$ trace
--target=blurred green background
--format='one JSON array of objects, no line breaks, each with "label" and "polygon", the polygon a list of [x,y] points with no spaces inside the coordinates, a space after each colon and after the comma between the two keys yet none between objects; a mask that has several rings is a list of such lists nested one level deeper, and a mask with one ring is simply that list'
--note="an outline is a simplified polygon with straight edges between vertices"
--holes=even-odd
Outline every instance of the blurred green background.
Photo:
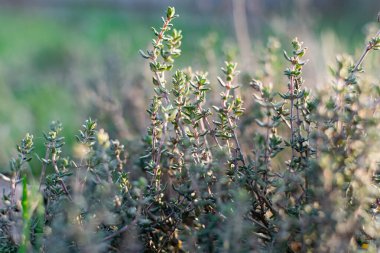
[{"label": "blurred green background", "polygon": [[162,1],[154,0],[95,1],[40,0],[16,1],[0,1],[0,171],[6,171],[8,158],[14,153],[14,147],[27,131],[34,134],[38,153],[44,152],[42,132],[47,130],[51,120],[60,120],[64,126],[68,154],[75,141],[75,135],[82,122],[89,116],[98,120],[100,126],[108,130],[112,138],[119,138],[124,141],[139,139],[147,124],[145,108],[152,93],[149,73],[146,63],[139,55],[138,50],[149,48],[153,36],[150,26],[158,27],[162,24],[160,19],[168,5],[175,6],[180,17],[174,22],[176,28],[183,30],[184,38],[182,47],[183,55],[177,60],[177,67],[182,68],[190,65],[195,69],[205,69],[209,72],[211,81],[215,82],[227,54],[234,56],[241,68],[249,74],[255,72],[256,63],[269,37],[276,36],[286,50],[293,36],[298,36],[310,49],[309,57],[311,61],[307,71],[308,85],[318,87],[326,83],[327,64],[333,61],[336,54],[347,52],[357,56],[363,47],[367,31],[376,25],[377,14],[380,9],[380,2],[373,0],[183,0]]}]

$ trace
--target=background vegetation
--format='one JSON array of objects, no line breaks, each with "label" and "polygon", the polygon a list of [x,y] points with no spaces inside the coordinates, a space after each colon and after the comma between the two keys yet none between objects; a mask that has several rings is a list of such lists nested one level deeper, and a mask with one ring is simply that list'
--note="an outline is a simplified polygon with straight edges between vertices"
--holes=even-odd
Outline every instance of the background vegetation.
[{"label": "background vegetation", "polygon": [[[375,253],[379,245],[377,217],[379,208],[378,178],[379,74],[378,70],[380,41],[379,25],[375,17],[379,8],[374,2],[332,1],[210,1],[178,2],[177,11],[182,15],[178,20],[173,8],[168,8],[161,26],[156,25],[166,3],[151,1],[80,2],[58,1],[53,4],[43,1],[3,3],[0,19],[5,25],[0,28],[1,103],[0,112],[0,139],[4,148],[0,155],[1,188],[4,192],[0,215],[0,251],[91,252],[251,252],[341,252],[365,250]],[[149,41],[153,24],[153,46]],[[14,150],[15,139],[23,139]]]},{"label": "background vegetation", "polygon": [[[97,119],[100,125],[107,128],[112,136],[121,138],[136,137],[136,132],[144,131],[147,124],[143,105],[147,104],[149,96],[139,96],[135,113],[140,118],[129,123],[125,108],[130,105],[128,97],[137,86],[149,93],[149,78],[146,74],[143,60],[139,57],[138,50],[147,46],[151,27],[160,15],[162,9],[170,3],[169,1],[129,1],[108,2],[102,1],[3,1],[0,10],[0,63],[1,69],[0,87],[2,95],[0,113],[0,141],[4,143],[0,157],[1,170],[4,171],[16,140],[28,131],[41,135],[40,131],[54,118],[65,123],[64,133],[73,132],[82,119],[91,116]],[[366,25],[374,21],[379,6],[376,1],[364,0],[359,4],[355,1],[247,1],[246,6],[248,32],[250,36],[249,46],[243,45],[245,51],[250,50],[251,60],[240,60],[237,33],[245,33],[234,29],[233,2],[225,1],[182,1],[175,4],[182,15],[176,25],[185,34],[182,46],[183,54],[177,63],[179,67],[191,66],[208,70],[214,83],[220,66],[226,58],[226,54],[233,54],[241,69],[253,73],[256,67],[255,63],[268,38],[275,35],[286,48],[286,42],[297,36],[307,43],[313,58],[306,71],[307,77],[311,77],[316,81],[305,84],[320,88],[325,85],[326,65],[334,62],[335,55],[346,52],[358,53],[356,49],[363,45]],[[121,111],[123,118],[117,127],[105,109]],[[99,100],[111,102],[108,106],[99,105]],[[69,145],[73,144],[73,139],[65,140]],[[41,151],[43,145],[36,143]],[[285,63],[279,60],[278,65]]]}]

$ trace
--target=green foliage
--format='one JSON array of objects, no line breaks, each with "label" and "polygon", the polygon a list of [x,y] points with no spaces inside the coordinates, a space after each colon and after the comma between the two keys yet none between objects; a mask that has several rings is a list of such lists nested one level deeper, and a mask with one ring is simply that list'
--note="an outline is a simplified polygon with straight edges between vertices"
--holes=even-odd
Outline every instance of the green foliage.
[{"label": "green foliage", "polygon": [[[266,49],[266,56],[260,61],[262,69],[250,83],[254,102],[244,107],[237,63],[226,61],[217,80],[222,89],[219,101],[210,101],[211,85],[206,72],[189,70],[174,70],[175,58],[181,55],[181,32],[173,28],[173,19],[177,17],[174,7],[169,6],[160,29],[153,29],[154,37],[151,49],[139,52],[149,62],[154,93],[147,111],[150,123],[141,144],[127,143],[126,147],[119,140],[114,140],[91,119],[86,120],[76,136],[77,142],[73,156],[65,156],[65,137],[61,136],[63,128],[61,122],[53,121],[48,132],[44,133],[45,157],[39,159],[42,168],[38,191],[33,178],[27,178],[25,169],[34,147],[32,135],[27,134],[17,149],[17,157],[11,160],[11,177],[1,176],[12,185],[10,193],[3,196],[4,206],[1,210],[0,233],[0,248],[2,252],[241,252],[346,252],[368,247],[373,253],[380,245],[378,226],[379,200],[378,134],[379,116],[377,108],[380,95],[378,86],[360,74],[365,56],[379,46],[378,34],[369,41],[363,54],[355,64],[346,56],[338,56],[336,66],[330,69],[334,80],[331,88],[321,91],[310,91],[304,87],[303,71],[306,64],[306,49],[296,37],[291,44],[293,51],[283,55],[290,66],[283,72],[288,81],[286,91],[277,91],[272,84],[278,78],[271,67],[278,44],[271,40]],[[252,128],[254,132],[247,141],[242,137],[243,127]],[[247,114],[254,118],[248,127],[243,119]],[[22,197],[16,195],[17,185],[22,182]]]}]

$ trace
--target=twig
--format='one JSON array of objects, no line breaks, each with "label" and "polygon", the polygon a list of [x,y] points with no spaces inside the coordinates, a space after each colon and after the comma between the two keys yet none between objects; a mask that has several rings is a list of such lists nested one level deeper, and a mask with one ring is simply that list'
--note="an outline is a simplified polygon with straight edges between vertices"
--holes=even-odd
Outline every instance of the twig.
[{"label": "twig", "polygon": [[253,186],[253,190],[259,198],[263,200],[268,207],[272,212],[275,215],[279,214],[278,213],[278,211],[274,208],[270,202],[266,197],[266,196],[263,195],[260,190],[257,186],[255,182],[252,186]]},{"label": "twig", "polygon": [[12,206],[14,206],[16,202],[15,196],[16,192],[16,178],[20,177],[19,176],[19,173],[14,172],[11,178],[11,202]]},{"label": "twig", "polygon": [[41,161],[43,162],[43,166],[42,166],[40,179],[39,192],[41,189],[41,187],[45,180],[46,170],[47,163],[45,162],[48,160],[50,152],[50,148],[49,145],[46,149],[45,157],[45,161]]},{"label": "twig", "polygon": [[[233,129],[233,136],[237,151],[239,154],[241,160],[244,166],[246,166],[246,164],[245,159],[241,150],[241,147],[239,141],[237,137],[236,131],[237,130]],[[230,117],[228,117],[228,120],[231,128],[233,128],[233,125]]]},{"label": "twig", "polygon": [[292,156],[291,161],[289,165],[289,168],[295,157],[294,149],[293,144],[294,146],[294,133],[293,116],[294,99],[293,94],[294,96],[294,78],[295,77],[291,76],[290,81],[290,86],[289,90],[290,92],[290,103],[291,101],[290,108],[290,121],[291,139],[291,154]]},{"label": "twig", "polygon": [[105,242],[123,233],[129,229],[131,225],[132,226],[136,224],[135,223],[138,221],[135,219],[134,219],[131,224],[128,224],[124,226],[119,230],[108,236],[104,238],[103,238],[101,242]]},{"label": "twig", "polygon": [[218,145],[219,149],[223,150],[222,149],[222,147],[219,142],[216,136],[215,137],[215,133],[212,129],[208,119],[207,118],[203,118],[204,122],[205,122],[210,133],[217,145]]},{"label": "twig", "polygon": [[[358,71],[360,66],[363,62],[365,58],[369,52],[371,50],[372,50],[374,45],[373,45],[370,43],[368,43],[365,48],[362,54],[354,66],[354,67],[351,72],[350,76],[351,78],[354,74],[354,73]],[[379,37],[380,35],[380,30],[378,30],[378,31],[375,36],[375,37]],[[347,85],[347,82],[346,83]]]},{"label": "twig", "polygon": [[3,174],[1,173],[0,172],[0,176],[4,181],[9,182],[11,181],[11,179]]},{"label": "twig", "polygon": [[261,222],[257,221],[251,217],[248,217],[248,219],[263,229],[268,233],[270,233],[270,231],[268,227],[267,227],[263,224]]},{"label": "twig", "polygon": [[70,200],[73,201],[73,200],[64,182],[60,176],[59,175],[59,170],[57,164],[56,158],[56,154],[54,153],[52,156],[52,161],[54,169],[58,176],[58,180],[60,183],[62,187],[62,188]]}]

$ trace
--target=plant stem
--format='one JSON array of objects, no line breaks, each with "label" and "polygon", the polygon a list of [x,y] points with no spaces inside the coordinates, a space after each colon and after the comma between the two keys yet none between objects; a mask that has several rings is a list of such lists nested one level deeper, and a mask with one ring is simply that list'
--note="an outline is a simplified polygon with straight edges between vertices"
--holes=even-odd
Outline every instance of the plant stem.
[{"label": "plant stem", "polygon": [[73,200],[64,182],[60,176],[59,175],[60,172],[59,171],[57,164],[56,158],[56,154],[54,152],[52,155],[52,161],[55,172],[57,173],[58,179],[60,183],[62,188],[70,200],[73,201]]},{"label": "plant stem", "polygon": [[294,133],[293,116],[294,98],[294,78],[295,77],[291,76],[290,81],[290,86],[289,90],[290,94],[290,103],[291,101],[290,108],[290,117],[291,143],[291,156],[292,154],[291,163],[292,163],[295,157],[294,149],[293,144],[294,146]]},{"label": "plant stem", "polygon": [[43,162],[43,166],[42,166],[40,179],[39,190],[40,192],[43,182],[44,184],[45,179],[47,163],[46,163],[49,157],[50,152],[50,148],[48,145],[45,152],[45,160],[41,162]]},{"label": "plant stem", "polygon": [[[360,66],[363,62],[369,51],[372,50],[373,44],[372,46],[369,42],[369,44],[367,44],[362,54],[354,66],[353,70],[351,71],[351,75],[349,76],[353,76],[354,73],[358,71]],[[380,36],[380,30],[376,33],[375,37],[376,37]]]}]

